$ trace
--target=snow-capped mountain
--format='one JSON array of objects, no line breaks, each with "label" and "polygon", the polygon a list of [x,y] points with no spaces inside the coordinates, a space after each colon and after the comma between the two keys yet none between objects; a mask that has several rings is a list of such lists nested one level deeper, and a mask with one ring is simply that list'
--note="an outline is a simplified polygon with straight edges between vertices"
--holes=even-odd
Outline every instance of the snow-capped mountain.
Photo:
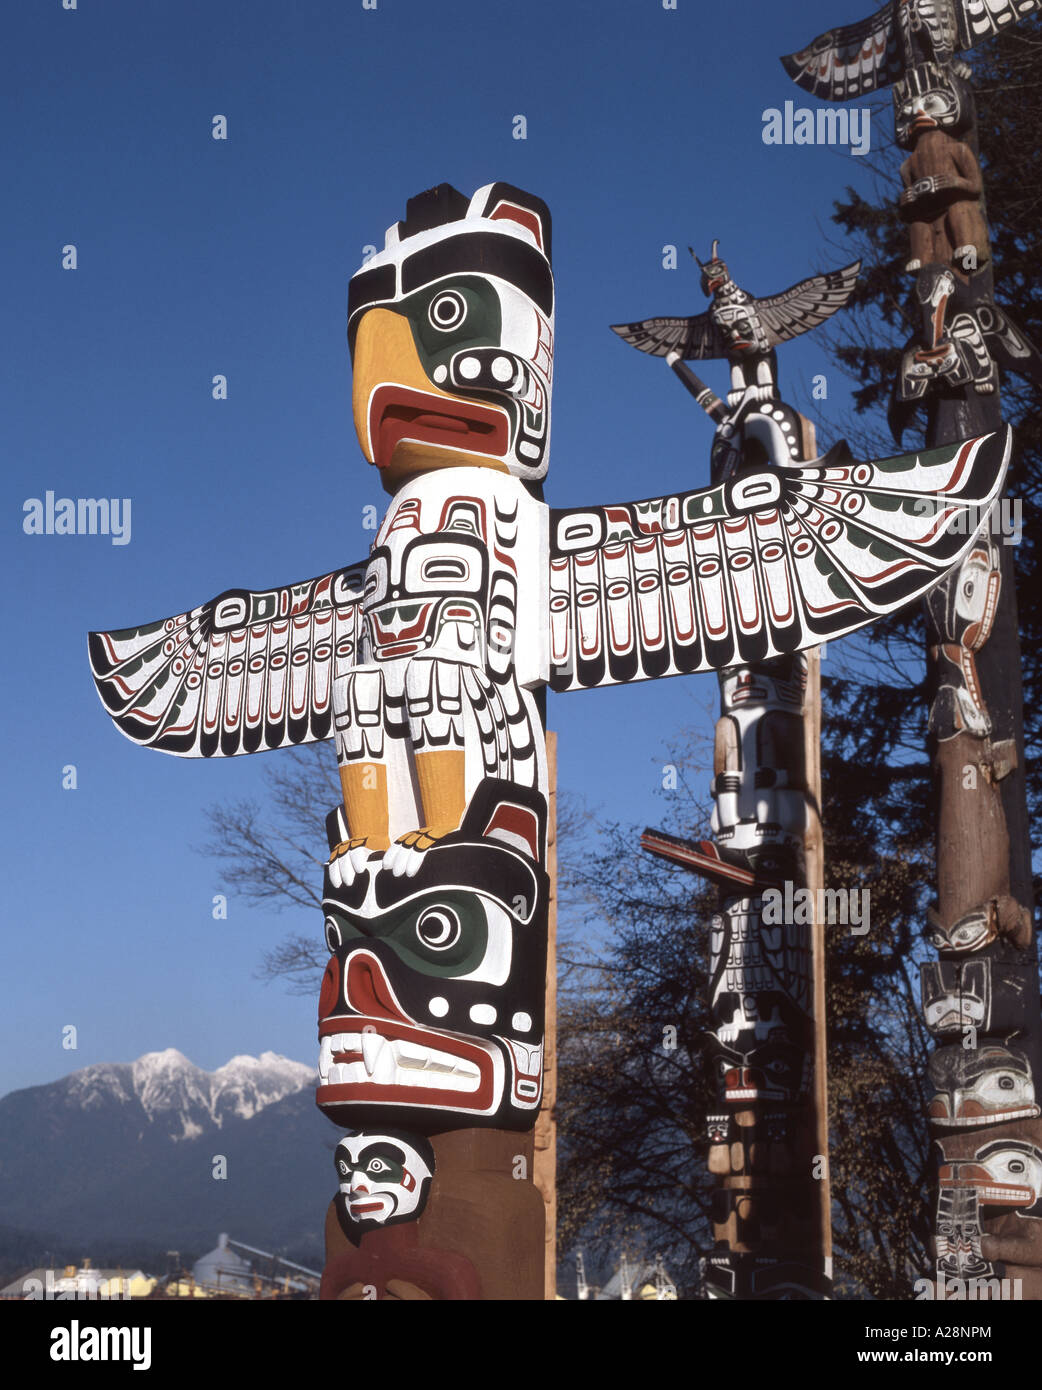
[{"label": "snow-capped mountain", "polygon": [[169,1130],[172,1138],[196,1138],[212,1125],[220,1128],[227,1117],[250,1119],[264,1108],[315,1083],[315,1069],[267,1051],[258,1058],[244,1055],[234,1057],[210,1074],[195,1065],[177,1049],[168,1048],[162,1051],[147,1053],[132,1063],[91,1065],[53,1084],[54,1088],[64,1088],[66,1102],[87,1111],[115,1103],[139,1104],[148,1122]]},{"label": "snow-capped mountain", "polygon": [[315,1070],[269,1051],[258,1057],[236,1056],[211,1073],[198,1067],[176,1049],[170,1048],[124,1063],[90,1065],[50,1084],[13,1092],[0,1099],[0,1225],[96,1243],[108,1238],[151,1238],[177,1249],[212,1247],[220,1230],[267,1249],[312,1239],[318,1249],[325,1207],[337,1186],[332,1156],[338,1133],[314,1106]]}]

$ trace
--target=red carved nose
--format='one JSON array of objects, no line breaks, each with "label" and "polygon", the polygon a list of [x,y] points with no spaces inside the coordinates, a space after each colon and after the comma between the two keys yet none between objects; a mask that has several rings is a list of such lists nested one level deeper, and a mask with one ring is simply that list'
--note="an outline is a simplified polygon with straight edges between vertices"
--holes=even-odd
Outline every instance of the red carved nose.
[{"label": "red carved nose", "polygon": [[390,985],[378,959],[367,952],[356,952],[349,958],[347,974],[346,991],[348,1005],[359,1013],[370,1016],[382,1017],[397,1021],[412,1022],[397,1005]]},{"label": "red carved nose", "polygon": [[336,1012],[339,1004],[340,988],[340,966],[336,957],[332,956],[327,964],[323,977],[320,990],[318,1016],[320,1021]]}]

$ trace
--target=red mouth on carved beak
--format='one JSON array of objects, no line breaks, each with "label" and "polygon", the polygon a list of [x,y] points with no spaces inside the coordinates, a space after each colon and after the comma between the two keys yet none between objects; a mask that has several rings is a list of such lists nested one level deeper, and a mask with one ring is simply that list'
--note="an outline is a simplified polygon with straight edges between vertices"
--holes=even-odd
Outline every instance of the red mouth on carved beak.
[{"label": "red mouth on carved beak", "polygon": [[380,469],[386,487],[391,491],[406,477],[445,466],[482,466],[508,472],[504,457],[510,448],[510,421],[506,410],[443,391],[428,378],[419,357],[409,322],[403,315],[380,307],[364,313],[358,328],[354,353],[353,412],[356,431],[365,457]]},{"label": "red mouth on carved beak", "polygon": [[494,456],[505,452],[508,446],[507,420],[501,411],[475,403],[394,384],[378,386],[372,394],[369,405],[369,436],[373,440],[376,466],[384,470],[390,465],[396,448],[403,440]]}]

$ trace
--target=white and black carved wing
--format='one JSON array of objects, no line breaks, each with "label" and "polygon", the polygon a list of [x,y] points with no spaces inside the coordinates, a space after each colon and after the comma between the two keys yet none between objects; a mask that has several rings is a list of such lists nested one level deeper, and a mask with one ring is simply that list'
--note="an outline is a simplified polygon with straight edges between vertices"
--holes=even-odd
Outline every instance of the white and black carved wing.
[{"label": "white and black carved wing", "polygon": [[957,0],[955,7],[960,50],[969,49],[986,40],[1038,10],[1042,5],[1042,0]]},{"label": "white and black carved wing", "polygon": [[847,303],[855,287],[861,264],[858,260],[846,267],[807,278],[779,294],[755,301],[755,309],[767,333],[769,347],[773,348],[780,342],[794,338],[816,327]]},{"label": "white and black carved wing", "polygon": [[880,461],[860,462],[846,455],[746,472],[710,489],[615,506],[550,512],[549,613],[551,688],[566,691],[748,664],[838,638],[926,593],[967,552],[990,504],[1000,492],[1010,454],[1009,429],[956,444]]},{"label": "white and black carved wing", "polygon": [[612,325],[612,330],[632,346],[648,354],[663,357],[675,351],[688,360],[721,358],[725,355],[725,344],[709,313],[705,312],[691,317],[661,317],[623,325]]},{"label": "white and black carved wing", "polygon": [[991,302],[986,301],[974,306],[973,312],[986,338],[989,352],[1001,366],[1042,384],[1042,357],[1033,343],[1001,307]]},{"label": "white and black carved wing", "polygon": [[796,84],[817,97],[833,101],[846,101],[890,84],[902,73],[903,61],[893,19],[893,5],[887,4],[866,19],[830,30],[818,36],[804,49],[781,58],[783,66]]},{"label": "white and black carved wing", "polygon": [[138,627],[88,635],[91,667],[102,702],[120,731],[136,743],[185,757],[228,756],[323,740],[332,736],[332,681],[354,664],[360,623],[359,606],[366,567],[361,564],[300,583],[263,592],[232,590],[180,616]]}]

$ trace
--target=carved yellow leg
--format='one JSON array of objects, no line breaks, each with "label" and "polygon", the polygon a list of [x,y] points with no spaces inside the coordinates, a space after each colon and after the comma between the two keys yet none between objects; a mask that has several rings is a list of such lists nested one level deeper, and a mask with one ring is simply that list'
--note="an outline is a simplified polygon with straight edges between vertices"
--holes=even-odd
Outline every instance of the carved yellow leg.
[{"label": "carved yellow leg", "polygon": [[340,776],[345,810],[352,843],[364,842],[371,851],[385,851],[390,846],[389,829],[387,775],[384,765],[370,762],[360,762],[340,766]]},{"label": "carved yellow leg", "polygon": [[415,762],[427,831],[434,839],[458,828],[465,810],[465,752],[461,749],[435,749],[416,754]]}]

